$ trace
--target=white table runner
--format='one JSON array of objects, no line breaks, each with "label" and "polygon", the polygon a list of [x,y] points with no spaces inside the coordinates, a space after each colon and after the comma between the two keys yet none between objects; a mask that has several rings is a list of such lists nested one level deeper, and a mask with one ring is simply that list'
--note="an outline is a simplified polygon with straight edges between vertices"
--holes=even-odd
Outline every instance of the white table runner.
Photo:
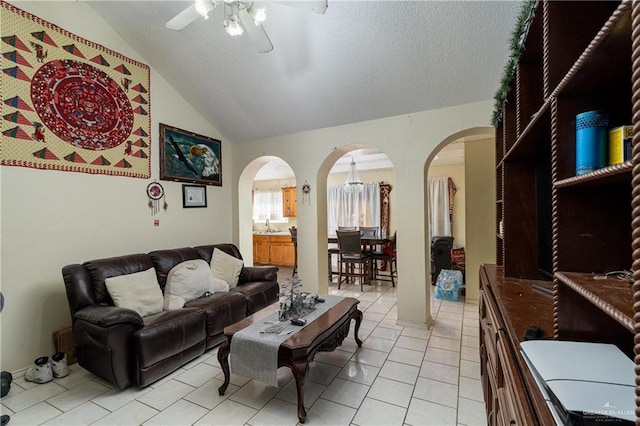
[{"label": "white table runner", "polygon": [[[294,333],[299,331],[344,298],[340,296],[326,295],[324,303],[316,304],[314,309],[303,317],[308,323],[304,326],[295,326],[288,321],[278,323],[278,312],[267,317],[261,322],[252,325],[234,334],[231,341],[230,354],[230,368],[232,373],[260,381],[272,386],[277,386],[278,351],[280,344],[286,340]],[[280,324],[284,329],[279,333],[267,333],[263,331],[273,324]]]}]

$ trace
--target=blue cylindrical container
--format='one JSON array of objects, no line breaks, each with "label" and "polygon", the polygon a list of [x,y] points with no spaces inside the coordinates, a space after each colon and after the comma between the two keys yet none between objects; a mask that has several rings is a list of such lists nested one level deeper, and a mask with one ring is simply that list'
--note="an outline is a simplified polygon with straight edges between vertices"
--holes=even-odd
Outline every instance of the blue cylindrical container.
[{"label": "blue cylindrical container", "polygon": [[607,153],[608,129],[609,125],[608,120],[608,114],[604,111],[596,110],[582,113],[576,116],[576,175],[582,175],[603,167],[607,165],[608,156]]}]

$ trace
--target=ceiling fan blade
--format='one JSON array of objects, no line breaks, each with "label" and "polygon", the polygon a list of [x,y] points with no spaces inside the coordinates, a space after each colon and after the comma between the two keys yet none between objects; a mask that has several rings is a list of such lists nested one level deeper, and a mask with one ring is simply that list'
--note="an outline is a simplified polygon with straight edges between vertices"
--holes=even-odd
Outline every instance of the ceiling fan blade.
[{"label": "ceiling fan blade", "polygon": [[315,12],[320,14],[324,14],[328,6],[327,0],[286,0],[282,1],[278,0],[274,0],[269,2],[279,4],[286,6]]},{"label": "ceiling fan blade", "polygon": [[253,19],[245,9],[240,9],[239,16],[240,20],[247,34],[257,48],[260,53],[266,53],[273,50],[273,46],[269,38],[261,24],[256,25]]},{"label": "ceiling fan blade", "polygon": [[196,8],[195,3],[185,9],[177,15],[170,20],[165,24],[166,28],[176,31],[180,31],[198,19],[201,15],[197,12]]}]

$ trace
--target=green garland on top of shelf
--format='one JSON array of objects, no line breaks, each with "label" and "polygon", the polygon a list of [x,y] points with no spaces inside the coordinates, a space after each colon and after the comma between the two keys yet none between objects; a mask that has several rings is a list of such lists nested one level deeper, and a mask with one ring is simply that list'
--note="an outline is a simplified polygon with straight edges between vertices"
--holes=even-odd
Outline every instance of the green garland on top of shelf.
[{"label": "green garland on top of shelf", "polygon": [[494,97],[495,101],[495,107],[492,122],[494,126],[498,126],[502,120],[502,111],[508,95],[511,83],[514,77],[519,60],[524,50],[524,45],[536,7],[536,0],[525,0],[517,20],[515,29],[511,37],[509,45],[511,54],[505,66],[502,79],[499,87]]}]

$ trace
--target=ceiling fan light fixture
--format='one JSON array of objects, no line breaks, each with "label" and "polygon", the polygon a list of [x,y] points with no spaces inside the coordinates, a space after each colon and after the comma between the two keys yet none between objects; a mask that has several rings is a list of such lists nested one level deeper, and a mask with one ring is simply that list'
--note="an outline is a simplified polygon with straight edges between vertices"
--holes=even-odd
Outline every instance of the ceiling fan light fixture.
[{"label": "ceiling fan light fixture", "polygon": [[231,36],[238,36],[243,34],[244,30],[240,24],[237,19],[233,19],[231,18],[225,20],[225,31]]},{"label": "ceiling fan light fixture", "polygon": [[265,21],[266,17],[266,9],[263,7],[257,7],[256,5],[252,5],[251,7],[246,10],[249,14],[254,20],[254,22],[256,26],[261,24],[261,23]]},{"label": "ceiling fan light fixture", "polygon": [[196,0],[195,3],[195,8],[196,10],[205,20],[209,18],[207,14],[215,8],[210,0]]}]

